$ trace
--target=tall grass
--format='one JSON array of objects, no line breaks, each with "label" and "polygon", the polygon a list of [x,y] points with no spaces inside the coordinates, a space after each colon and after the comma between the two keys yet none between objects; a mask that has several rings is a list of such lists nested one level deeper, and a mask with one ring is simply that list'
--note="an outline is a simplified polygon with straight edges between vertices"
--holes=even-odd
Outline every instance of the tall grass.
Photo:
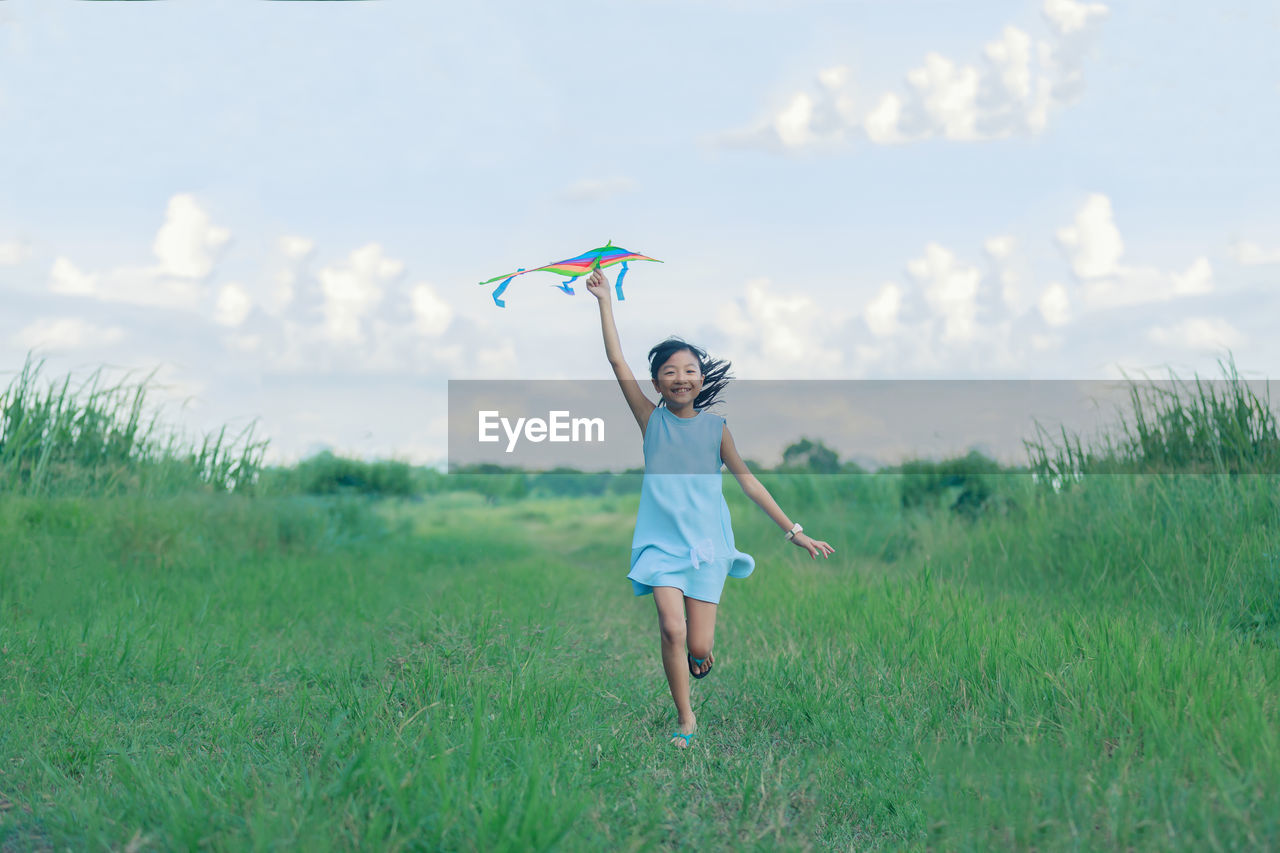
[{"label": "tall grass", "polygon": [[194,488],[211,491],[246,491],[255,482],[268,441],[253,438],[253,423],[233,436],[224,427],[193,441],[161,426],[158,410],[148,415],[147,397],[155,371],[140,381],[105,384],[100,368],[74,388],[70,374],[58,381],[43,383],[40,376],[44,361],[28,355],[22,368],[0,396],[0,492],[36,496],[141,493],[165,494]]},{"label": "tall grass", "polygon": [[1280,428],[1267,389],[1261,397],[1240,377],[1232,356],[1225,361],[1218,361],[1225,378],[1215,383],[1196,376],[1190,381],[1181,380],[1171,371],[1167,385],[1137,381],[1126,376],[1132,410],[1128,415],[1121,413],[1118,432],[1101,434],[1086,444],[1082,437],[1059,427],[1060,441],[1038,423],[1036,438],[1024,442],[1036,480],[1059,489],[1092,474],[1280,474]]},{"label": "tall grass", "polygon": [[1089,440],[1060,428],[1061,441],[1051,439],[1043,429],[1026,444],[1039,495],[1028,496],[1016,518],[1007,524],[993,523],[962,538],[938,529],[928,547],[966,565],[980,562],[982,582],[1005,588],[1039,588],[1065,600],[1123,596],[1127,608],[1149,608],[1173,624],[1212,623],[1274,648],[1280,645],[1280,427],[1266,385],[1261,395],[1241,378],[1232,357],[1218,363],[1225,378],[1219,381],[1180,380],[1171,372],[1167,385],[1128,380],[1129,413],[1120,413],[1118,427]]}]

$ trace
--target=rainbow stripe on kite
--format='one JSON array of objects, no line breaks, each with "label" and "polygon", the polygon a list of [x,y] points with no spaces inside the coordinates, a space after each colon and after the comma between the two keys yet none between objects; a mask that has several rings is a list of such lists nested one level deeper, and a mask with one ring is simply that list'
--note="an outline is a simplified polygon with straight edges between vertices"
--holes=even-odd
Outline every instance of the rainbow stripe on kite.
[{"label": "rainbow stripe on kite", "polygon": [[593,249],[578,256],[533,269],[520,269],[513,273],[497,276],[479,284],[487,285],[504,278],[492,295],[497,307],[505,307],[505,301],[499,297],[515,277],[530,272],[546,271],[569,276],[569,280],[558,285],[552,285],[567,294],[573,295],[572,281],[598,268],[603,268],[621,263],[622,268],[615,282],[615,290],[619,301],[624,300],[622,285],[630,261],[650,261],[663,263],[656,259],[613,246],[611,240],[606,246]]}]

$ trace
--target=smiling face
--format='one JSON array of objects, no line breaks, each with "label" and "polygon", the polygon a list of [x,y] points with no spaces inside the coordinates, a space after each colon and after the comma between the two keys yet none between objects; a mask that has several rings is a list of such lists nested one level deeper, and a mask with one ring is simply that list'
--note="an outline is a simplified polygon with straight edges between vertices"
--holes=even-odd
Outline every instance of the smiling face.
[{"label": "smiling face", "polygon": [[661,395],[669,407],[679,408],[691,404],[701,390],[703,383],[703,374],[697,358],[688,348],[675,351],[658,369],[657,377],[654,381],[655,388]]}]

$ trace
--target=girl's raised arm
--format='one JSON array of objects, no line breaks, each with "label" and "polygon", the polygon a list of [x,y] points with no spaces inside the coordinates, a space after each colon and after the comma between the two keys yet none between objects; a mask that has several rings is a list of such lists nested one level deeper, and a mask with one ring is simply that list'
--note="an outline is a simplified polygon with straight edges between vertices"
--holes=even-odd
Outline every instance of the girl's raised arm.
[{"label": "girl's raised arm", "polygon": [[643,437],[650,415],[656,407],[644,394],[624,359],[612,311],[609,282],[601,270],[597,268],[588,277],[586,287],[599,301],[602,330],[607,358],[616,375],[624,396],[636,419]]}]

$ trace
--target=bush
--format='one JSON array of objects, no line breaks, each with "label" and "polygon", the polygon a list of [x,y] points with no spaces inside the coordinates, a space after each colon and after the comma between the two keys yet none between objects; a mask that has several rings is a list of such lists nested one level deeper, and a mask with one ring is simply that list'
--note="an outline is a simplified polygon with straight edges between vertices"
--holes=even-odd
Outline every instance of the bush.
[{"label": "bush", "polygon": [[337,456],[326,450],[299,463],[291,469],[278,468],[270,470],[264,477],[264,488],[273,492],[318,495],[354,494],[372,496],[408,496],[415,493],[411,466],[404,462],[391,460],[369,462]]},{"label": "bush", "polygon": [[836,452],[819,441],[813,441],[802,437],[800,441],[790,445],[784,450],[782,464],[777,470],[780,472],[799,473],[805,472],[821,474],[831,474],[839,472],[841,468]]},{"label": "bush", "polygon": [[971,451],[968,455],[940,461],[924,460],[911,460],[893,469],[901,474],[901,504],[904,509],[940,507],[951,511],[964,518],[972,520],[991,510],[1008,511],[1011,501],[1000,493],[998,487],[1002,473],[999,463],[977,451]]}]

